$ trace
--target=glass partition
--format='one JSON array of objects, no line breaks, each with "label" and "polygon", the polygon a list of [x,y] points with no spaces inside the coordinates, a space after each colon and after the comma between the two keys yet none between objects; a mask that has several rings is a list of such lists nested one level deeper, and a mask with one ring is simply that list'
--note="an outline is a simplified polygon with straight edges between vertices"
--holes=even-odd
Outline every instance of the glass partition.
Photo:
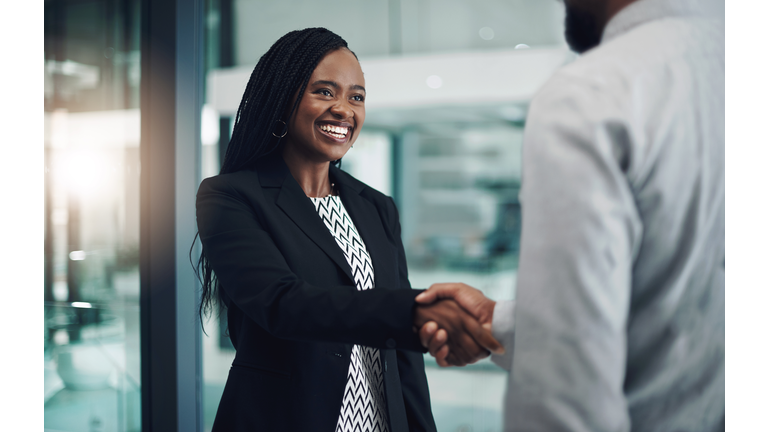
[{"label": "glass partition", "polygon": [[139,40],[140,2],[132,0],[100,0],[92,1],[53,0],[45,2],[45,271],[44,294],[45,323],[44,346],[45,369],[44,408],[46,431],[141,431],[139,275],[139,157],[140,123],[139,96],[140,70]]},{"label": "glass partition", "polygon": [[[496,0],[406,0],[372,1],[340,0],[325,3],[309,0],[271,1],[267,0],[230,0],[235,12],[233,16],[233,65],[254,64],[279,37],[291,30],[320,26],[328,28],[345,38],[354,52],[361,57],[374,57],[394,55],[416,55],[510,48],[522,44],[534,47],[558,45],[563,42],[562,30],[563,8],[557,1],[525,0],[502,1]],[[222,16],[217,8],[213,19],[218,24]],[[229,0],[217,0],[222,4]]]}]

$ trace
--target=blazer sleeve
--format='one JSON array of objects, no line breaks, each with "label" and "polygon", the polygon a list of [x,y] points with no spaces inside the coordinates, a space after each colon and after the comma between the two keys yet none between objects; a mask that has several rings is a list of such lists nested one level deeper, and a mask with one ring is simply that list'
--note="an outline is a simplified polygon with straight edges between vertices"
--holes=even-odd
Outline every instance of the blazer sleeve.
[{"label": "blazer sleeve", "polygon": [[[437,431],[432,413],[431,404],[423,356],[423,347],[419,352],[400,350],[396,350],[397,359],[401,385],[407,420],[411,432],[430,431]],[[412,290],[409,282],[406,258],[401,237],[401,228],[398,211],[393,200],[389,197],[389,205],[393,229],[393,236],[397,246],[399,277],[400,284],[407,292],[422,292]]]},{"label": "blazer sleeve", "polygon": [[385,348],[394,340],[398,347],[419,351],[423,350],[417,336],[412,330],[414,299],[419,290],[369,290],[359,291],[353,286],[320,287],[307,283],[292,272],[282,254],[255,215],[251,207],[229,182],[216,177],[204,181],[200,186],[197,197],[197,222],[205,256],[210,263],[224,293],[243,313],[272,335],[284,339],[346,343]]}]

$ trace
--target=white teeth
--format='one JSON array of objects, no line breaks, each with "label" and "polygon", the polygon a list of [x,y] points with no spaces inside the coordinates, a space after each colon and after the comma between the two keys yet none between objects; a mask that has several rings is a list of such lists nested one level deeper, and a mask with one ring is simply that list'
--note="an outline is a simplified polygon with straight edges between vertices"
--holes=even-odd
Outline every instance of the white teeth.
[{"label": "white teeth", "polygon": [[346,136],[349,131],[349,128],[343,127],[334,126],[326,124],[319,125],[321,129],[327,132],[331,135],[335,137],[342,138]]}]

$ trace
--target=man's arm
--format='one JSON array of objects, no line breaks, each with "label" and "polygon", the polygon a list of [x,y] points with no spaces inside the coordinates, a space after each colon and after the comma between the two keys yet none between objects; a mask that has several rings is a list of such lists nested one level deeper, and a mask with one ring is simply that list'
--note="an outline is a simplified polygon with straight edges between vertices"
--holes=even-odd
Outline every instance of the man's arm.
[{"label": "man's arm", "polygon": [[506,414],[511,430],[584,431],[625,431],[630,429],[627,405],[623,390],[627,349],[626,330],[631,293],[633,257],[641,241],[642,226],[625,172],[630,163],[634,119],[621,117],[629,108],[617,105],[626,98],[600,90],[598,82],[579,82],[573,77],[560,75],[551,81],[535,98],[529,113],[523,150],[522,209],[522,230],[516,298],[514,360],[506,402]]}]

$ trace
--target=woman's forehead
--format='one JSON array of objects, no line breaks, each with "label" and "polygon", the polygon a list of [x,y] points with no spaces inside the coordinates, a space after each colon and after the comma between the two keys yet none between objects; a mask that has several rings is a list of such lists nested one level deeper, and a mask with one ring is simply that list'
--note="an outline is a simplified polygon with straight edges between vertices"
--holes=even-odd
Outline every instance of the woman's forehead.
[{"label": "woman's forehead", "polygon": [[325,55],[318,64],[313,72],[310,82],[321,80],[334,81],[345,87],[352,85],[357,85],[364,86],[364,75],[357,59],[352,52],[345,48],[341,48],[333,51]]}]

